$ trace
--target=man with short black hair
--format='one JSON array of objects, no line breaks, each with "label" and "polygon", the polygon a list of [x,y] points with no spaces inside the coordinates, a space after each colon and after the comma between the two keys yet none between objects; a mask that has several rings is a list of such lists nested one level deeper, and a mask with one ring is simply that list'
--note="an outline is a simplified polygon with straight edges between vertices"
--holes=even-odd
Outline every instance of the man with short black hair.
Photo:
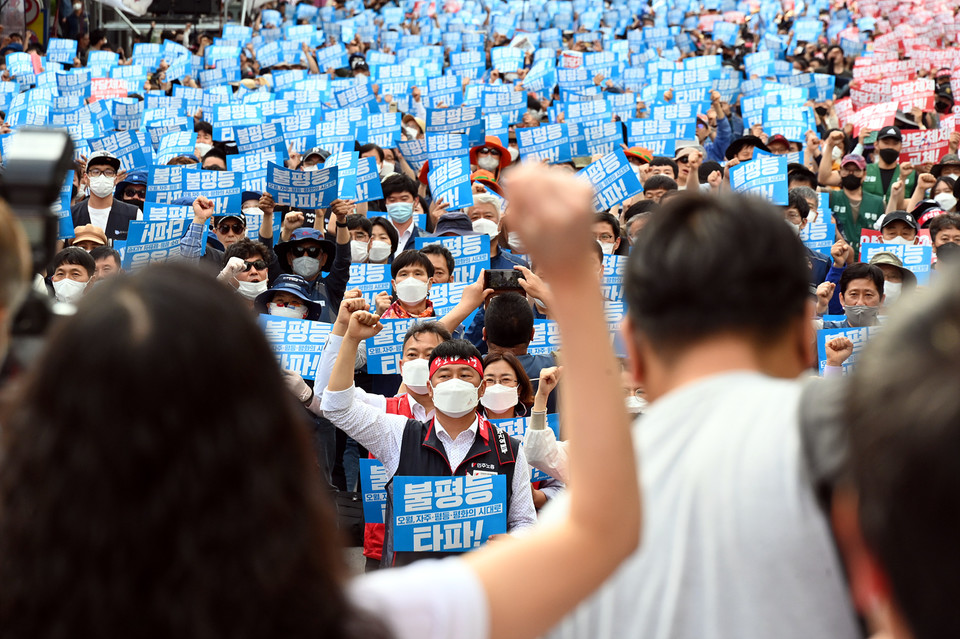
[{"label": "man with short black hair", "polygon": [[77,247],[68,247],[57,253],[50,267],[50,281],[52,285],[54,297],[58,302],[70,304],[77,304],[86,291],[88,286],[96,271],[96,263],[87,251]]},{"label": "man with short black hair", "polygon": [[94,259],[96,267],[93,279],[96,281],[101,281],[118,275],[123,272],[120,253],[114,249],[106,246],[94,247],[90,252],[90,256]]},{"label": "man with short black hair", "polygon": [[[392,287],[398,299],[380,314],[383,319],[422,317],[434,317],[433,303],[428,298],[429,289],[433,281],[434,267],[429,257],[416,250],[408,250],[397,255],[391,264]],[[377,300],[379,305],[385,293],[380,293]]]},{"label": "man with short black hair", "polygon": [[621,245],[621,230],[619,222],[616,217],[609,213],[601,213],[597,215],[592,228],[594,235],[604,255],[611,255],[617,253]]},{"label": "man with short black hair", "polygon": [[71,212],[74,227],[92,224],[102,229],[109,241],[126,240],[129,222],[143,219],[142,212],[135,206],[121,201],[113,196],[121,165],[119,159],[106,151],[96,151],[89,156],[81,183],[90,189],[90,197],[74,205]]},{"label": "man with short black hair", "polygon": [[246,238],[242,238],[228,247],[224,254],[224,267],[217,278],[234,288],[249,304],[253,309],[253,301],[268,289],[268,268],[271,262],[275,259],[272,251],[265,245]]},{"label": "man with short black hair", "polygon": [[[788,204],[785,208],[784,214],[789,227],[799,235],[806,226],[809,217],[810,205],[798,189],[790,189],[788,193]],[[830,270],[830,260],[823,254],[804,246],[810,270],[810,278],[811,284],[818,285],[825,280]]]},{"label": "man with short black hair", "polygon": [[643,198],[659,203],[668,191],[678,191],[678,184],[672,179],[664,175],[651,175],[647,180],[644,187]]},{"label": "man with short black hair", "polygon": [[649,164],[648,178],[654,175],[662,175],[670,178],[675,181],[679,174],[679,168],[676,162],[671,158],[663,156],[655,156]]},{"label": "man with short black hair", "polygon": [[224,151],[218,148],[213,147],[202,157],[201,168],[205,170],[227,171],[227,166],[226,155]]},{"label": "man with short black hair", "polygon": [[399,251],[409,250],[415,248],[415,239],[421,235],[414,216],[418,201],[418,183],[406,176],[398,173],[389,176],[382,181],[382,188],[387,216],[399,235]]},{"label": "man with short black hair", "polygon": [[447,248],[440,244],[429,244],[420,249],[420,252],[427,257],[434,266],[433,283],[440,284],[450,283],[454,281],[453,274],[455,266],[455,261],[451,253]]},{"label": "man with short black hair", "polygon": [[[884,273],[878,266],[860,262],[845,267],[839,281],[839,298],[847,319],[840,321],[815,321],[816,328],[842,328],[872,326],[877,324],[877,318],[884,301]],[[820,315],[824,313],[823,300],[819,300],[817,310]]]},{"label": "man with short black hair", "polygon": [[936,255],[940,247],[947,244],[960,245],[960,215],[948,213],[933,218],[928,227],[934,250],[934,254]]},{"label": "man with short black hair", "polygon": [[508,292],[492,297],[486,307],[482,334],[489,353],[509,352],[517,357],[533,384],[534,392],[539,386],[540,371],[544,368],[555,366],[557,363],[553,355],[533,355],[528,353],[528,347],[534,336],[534,318],[533,311],[525,297],[513,292]]},{"label": "man with short black hair", "polygon": [[[803,384],[796,379],[814,363],[808,275],[803,246],[784,224],[783,213],[762,200],[740,196],[681,193],[651,217],[630,257],[623,287],[629,309],[625,329],[632,377],[643,386],[650,404],[633,436],[642,467],[644,543],[588,602],[576,609],[549,637],[677,639],[769,639],[772,632],[782,639],[854,639],[860,636],[825,513],[819,507],[801,437],[798,415]],[[789,579],[770,566],[789,566]]]}]

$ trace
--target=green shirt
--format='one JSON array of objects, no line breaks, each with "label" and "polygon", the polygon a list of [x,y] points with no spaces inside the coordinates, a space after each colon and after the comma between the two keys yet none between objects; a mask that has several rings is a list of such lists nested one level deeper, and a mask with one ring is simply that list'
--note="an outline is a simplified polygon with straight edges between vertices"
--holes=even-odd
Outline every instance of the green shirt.
[{"label": "green shirt", "polygon": [[882,197],[863,191],[858,220],[854,220],[850,200],[842,189],[830,193],[829,203],[836,224],[845,240],[858,252],[862,229],[874,230],[874,225],[885,212],[885,204]]},{"label": "green shirt", "polygon": [[[885,204],[889,202],[890,192],[890,186],[900,178],[900,168],[898,164],[895,168],[888,188],[884,193],[882,186],[880,168],[877,163],[872,163],[867,165],[866,172],[862,185],[863,192],[878,196],[882,196]],[[905,189],[905,198],[912,197],[916,182],[917,172],[915,169],[906,180]]]}]

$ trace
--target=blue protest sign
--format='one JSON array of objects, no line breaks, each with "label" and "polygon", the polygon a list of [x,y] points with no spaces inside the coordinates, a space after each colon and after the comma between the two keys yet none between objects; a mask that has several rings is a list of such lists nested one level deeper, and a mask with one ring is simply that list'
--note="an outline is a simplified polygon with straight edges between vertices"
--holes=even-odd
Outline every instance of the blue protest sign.
[{"label": "blue protest sign", "polygon": [[479,275],[481,270],[490,268],[490,239],[488,235],[480,235],[443,237],[415,237],[415,246],[418,250],[428,245],[435,244],[440,244],[449,250],[455,261],[455,267],[453,273],[454,280],[458,282],[475,282]]},{"label": "blue protest sign", "polygon": [[389,113],[374,113],[367,119],[367,142],[375,144],[383,148],[395,148],[401,134],[401,114],[397,112]]},{"label": "blue protest sign", "polygon": [[847,337],[853,344],[853,353],[843,364],[844,373],[848,373],[855,366],[859,353],[870,338],[874,336],[881,326],[858,327],[831,329],[821,329],[817,331],[817,348],[820,374],[823,374],[826,364],[826,343],[837,337]]},{"label": "blue protest sign", "polygon": [[534,336],[528,347],[528,353],[532,354],[547,355],[559,351],[561,343],[559,327],[555,321],[551,320],[534,320]]},{"label": "blue protest sign", "polygon": [[642,119],[632,119],[627,122],[627,143],[630,147],[639,146],[649,149],[654,156],[662,156],[673,157],[675,153],[676,133],[676,123],[668,120]]},{"label": "blue protest sign", "polygon": [[141,132],[122,131],[114,134],[92,139],[89,142],[91,150],[101,150],[109,152],[120,160],[122,170],[129,171],[136,169],[145,169],[150,165],[149,158],[143,153],[146,145],[146,135]]},{"label": "blue protest sign", "polygon": [[836,227],[830,215],[822,216],[815,222],[808,222],[800,232],[800,237],[805,246],[828,257],[831,257],[831,249],[836,237]]},{"label": "blue protest sign", "polygon": [[174,131],[163,135],[158,149],[156,162],[159,164],[166,164],[166,162],[175,157],[186,154],[193,154],[196,146],[197,133],[193,131]]},{"label": "blue protest sign", "polygon": [[350,274],[347,286],[348,290],[358,289],[362,297],[368,301],[373,308],[377,294],[391,291],[391,274],[389,264],[352,263],[350,267]]},{"label": "blue protest sign", "polygon": [[337,171],[337,199],[350,200],[354,199],[356,190],[357,168],[358,158],[359,154],[355,151],[345,151],[341,152],[334,152],[324,161],[324,168],[336,167]]},{"label": "blue protest sign", "polygon": [[427,552],[463,552],[479,548],[491,535],[507,533],[506,475],[499,474],[477,476],[429,477],[395,476],[393,480],[393,529],[394,549],[398,551]]},{"label": "blue protest sign", "polygon": [[411,140],[401,141],[397,143],[397,147],[403,156],[415,171],[418,171],[422,165],[427,159],[427,147],[426,140],[422,138]]},{"label": "blue protest sign", "polygon": [[569,162],[572,158],[568,128],[566,124],[549,124],[537,127],[517,129],[517,139],[520,156],[525,160],[542,160],[552,163]]},{"label": "blue protest sign", "polygon": [[461,107],[442,109],[427,109],[426,133],[458,133],[467,135],[468,146],[482,145],[484,141],[484,131],[481,110],[475,107],[461,106]]},{"label": "blue protest sign", "polygon": [[428,132],[426,135],[428,161],[434,164],[442,160],[460,158],[469,155],[470,146],[465,135],[452,133],[432,133]]},{"label": "blue protest sign", "polygon": [[261,192],[266,191],[267,166],[272,163],[276,165],[282,164],[283,158],[281,154],[276,151],[261,151],[249,153],[227,155],[227,167],[229,171],[239,173],[242,177],[242,190]]},{"label": "blue protest sign", "polygon": [[70,206],[72,193],[74,175],[74,171],[72,170],[66,172],[65,178],[58,197],[51,206],[52,212],[57,215],[59,220],[58,233],[58,239],[68,239],[74,237],[74,228]]},{"label": "blue protest sign", "polygon": [[[504,431],[509,435],[522,442],[526,433],[529,428],[531,419],[530,417],[524,417],[522,418],[510,419],[490,420],[492,424]],[[546,426],[554,432],[555,437],[559,440],[560,436],[559,431],[559,415],[554,413],[546,415]],[[531,466],[530,471],[531,482],[537,482],[549,479],[549,475]]]},{"label": "blue protest sign", "polygon": [[749,193],[763,197],[778,205],[786,205],[788,201],[787,172],[787,158],[783,156],[764,155],[754,160],[738,164],[730,170],[730,182],[733,190],[742,193]]},{"label": "blue protest sign", "polygon": [[47,48],[47,59],[52,62],[60,63],[72,66],[77,53],[78,40],[70,39],[51,38],[48,43]]},{"label": "blue protest sign", "polygon": [[315,379],[318,371],[323,347],[333,325],[325,322],[294,319],[263,314],[259,315],[259,323],[271,348],[275,354],[282,369],[294,371],[304,378],[310,380]]},{"label": "blue protest sign", "polygon": [[173,219],[182,219],[194,216],[193,213],[192,205],[182,205],[162,204],[148,201],[144,203],[143,214],[144,221],[151,222],[156,222],[165,221]]},{"label": "blue protest sign", "polygon": [[355,202],[366,202],[379,200],[383,198],[382,186],[380,176],[378,172],[375,158],[371,157],[359,158],[356,167],[356,190],[353,198]]},{"label": "blue protest sign", "polygon": [[448,210],[452,211],[462,209],[473,205],[473,197],[470,180],[470,169],[469,158],[462,156],[458,158],[441,160],[437,162],[431,162],[428,174],[428,181],[434,200],[442,199],[449,204]]},{"label": "blue protest sign", "polygon": [[364,522],[368,524],[373,523],[385,523],[385,509],[387,501],[387,492],[385,488],[389,478],[385,468],[378,459],[359,459],[360,473],[360,485],[363,498],[363,508]]},{"label": "blue protest sign", "polygon": [[618,300],[622,299],[622,290],[625,272],[628,256],[610,255],[604,255],[603,262],[604,271],[601,287],[605,299],[612,300]]},{"label": "blue protest sign", "polygon": [[235,129],[235,140],[239,153],[243,154],[255,151],[274,151],[285,155],[285,148],[283,132],[280,126],[277,122],[267,123]]},{"label": "blue protest sign", "polygon": [[639,193],[643,190],[622,149],[617,148],[613,153],[609,153],[577,173],[590,181],[594,188],[594,206],[597,211],[605,211]]},{"label": "blue protest sign", "polygon": [[135,271],[152,263],[164,262],[172,258],[178,258],[180,254],[180,240],[190,223],[190,219],[182,218],[157,222],[133,221],[129,223],[126,248],[122,262],[122,268],[127,271]]},{"label": "blue protest sign", "polygon": [[867,263],[876,254],[882,252],[890,252],[897,256],[902,262],[905,268],[913,272],[917,279],[917,284],[921,286],[928,285],[931,271],[932,253],[932,247],[928,245],[913,245],[891,244],[863,243],[860,247],[860,260]]},{"label": "blue protest sign", "polygon": [[582,125],[584,132],[587,149],[590,154],[609,154],[620,149],[623,142],[623,130],[620,122],[593,122]]},{"label": "blue protest sign", "polygon": [[[414,319],[381,319],[383,328],[378,334],[366,341],[367,359],[367,373],[375,375],[394,375],[400,373],[399,364],[402,354],[402,347],[403,339],[407,331],[413,324],[424,320]],[[390,287],[388,279],[387,287],[388,291]],[[359,265],[363,266],[378,266],[376,265]]]},{"label": "blue protest sign", "polygon": [[276,204],[289,206],[296,209],[312,209],[327,208],[336,197],[337,189],[337,168],[333,167],[312,171],[304,171],[290,170],[274,164],[269,164],[267,170],[267,191],[274,199]]},{"label": "blue protest sign", "polygon": [[338,151],[353,151],[356,135],[356,123],[341,119],[334,121],[326,121],[318,123],[315,128],[316,141],[317,145],[332,153]]},{"label": "blue protest sign", "polygon": [[241,175],[230,171],[208,171],[182,166],[153,166],[150,170],[150,175],[147,190],[147,200],[160,203],[168,203],[181,197],[187,197],[194,199],[202,195],[214,202],[215,214],[221,215],[229,211],[239,211],[241,203]]}]

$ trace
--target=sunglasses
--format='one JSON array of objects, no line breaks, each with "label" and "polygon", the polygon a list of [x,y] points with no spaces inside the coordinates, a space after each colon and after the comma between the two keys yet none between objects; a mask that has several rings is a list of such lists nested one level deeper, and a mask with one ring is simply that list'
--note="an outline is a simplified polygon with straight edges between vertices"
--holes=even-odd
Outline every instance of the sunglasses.
[{"label": "sunglasses", "polygon": [[478,150],[478,154],[495,154],[499,156],[500,154],[499,150],[492,148],[488,147],[484,147]]},{"label": "sunglasses", "polygon": [[124,197],[130,198],[133,197],[145,198],[145,189],[128,189],[130,188],[124,190]]},{"label": "sunglasses", "polygon": [[217,227],[220,232],[224,234],[231,232],[235,234],[242,234],[245,227],[239,223],[232,223],[226,222],[221,224]]},{"label": "sunglasses", "polygon": [[252,269],[259,270],[263,270],[268,266],[267,262],[261,259],[253,261],[245,261],[242,269],[243,273]]},{"label": "sunglasses", "polygon": [[674,160],[678,163],[686,164],[689,163],[689,157],[687,156],[682,156]]},{"label": "sunglasses", "polygon": [[317,258],[322,253],[322,249],[317,246],[311,246],[307,247],[301,246],[295,246],[291,248],[292,253],[297,257],[301,257],[306,254],[310,257]]}]

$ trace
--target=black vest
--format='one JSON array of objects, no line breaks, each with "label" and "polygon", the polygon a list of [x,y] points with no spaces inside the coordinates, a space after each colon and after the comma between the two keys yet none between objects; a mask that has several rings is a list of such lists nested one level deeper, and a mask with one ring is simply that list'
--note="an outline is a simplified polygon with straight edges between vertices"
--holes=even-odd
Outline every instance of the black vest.
[{"label": "black vest", "polygon": [[[103,229],[110,245],[115,240],[127,240],[129,222],[136,221],[140,211],[136,206],[123,202],[115,197],[108,216],[106,228]],[[75,205],[72,210],[72,218],[74,227],[90,224],[91,220],[88,207],[89,198]]]},{"label": "black vest", "polygon": [[[520,443],[481,417],[477,435],[472,446],[462,462],[456,469],[452,469],[442,445],[437,436],[433,421],[426,423],[408,419],[403,434],[397,471],[393,476],[433,476],[437,477],[466,476],[476,470],[506,475],[506,500],[505,511],[509,511],[512,495],[513,476]],[[387,498],[385,517],[386,527],[381,566],[403,566],[421,559],[434,559],[462,553],[422,552],[393,552],[393,478],[386,484]],[[486,432],[487,438],[483,437],[482,432]]]}]

